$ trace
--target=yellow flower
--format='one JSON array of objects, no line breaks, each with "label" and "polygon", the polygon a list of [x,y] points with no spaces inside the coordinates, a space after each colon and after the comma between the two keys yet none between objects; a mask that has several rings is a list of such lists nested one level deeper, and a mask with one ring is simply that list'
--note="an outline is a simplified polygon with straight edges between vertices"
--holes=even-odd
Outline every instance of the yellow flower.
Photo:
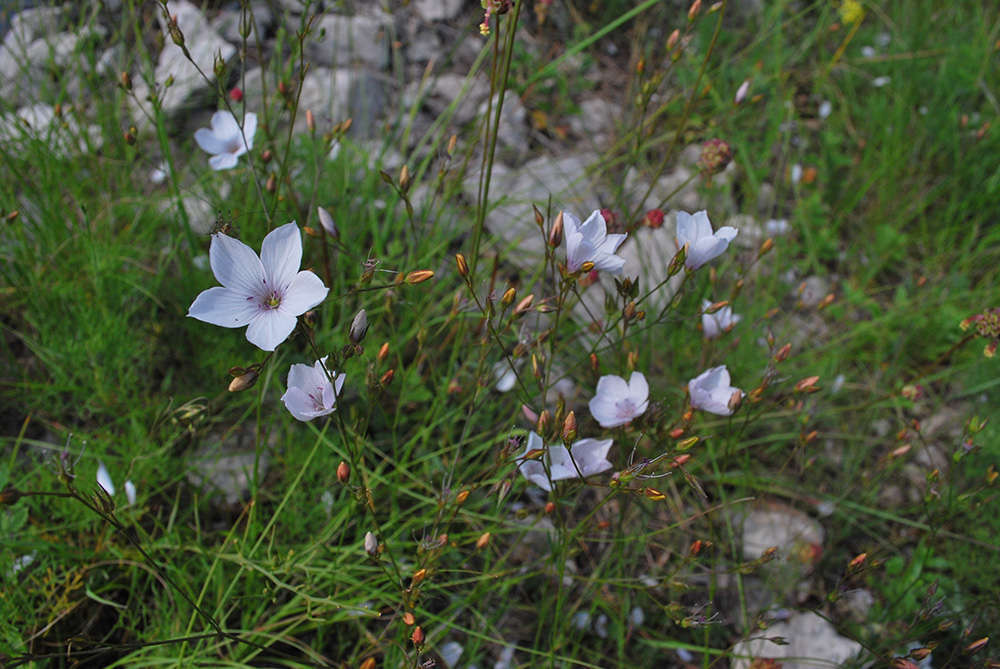
[{"label": "yellow flower", "polygon": [[852,24],[859,23],[863,20],[865,13],[863,6],[858,0],[844,0],[840,3],[839,12],[841,19],[845,24]]}]

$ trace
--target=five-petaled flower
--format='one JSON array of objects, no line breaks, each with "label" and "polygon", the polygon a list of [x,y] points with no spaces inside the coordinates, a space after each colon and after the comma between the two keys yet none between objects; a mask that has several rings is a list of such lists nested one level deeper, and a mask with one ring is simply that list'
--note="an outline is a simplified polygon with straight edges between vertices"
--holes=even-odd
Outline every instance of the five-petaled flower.
[{"label": "five-petaled flower", "polygon": [[570,273],[579,271],[584,263],[592,262],[595,270],[602,270],[618,275],[622,274],[625,260],[614,253],[626,238],[628,234],[608,234],[606,221],[600,210],[595,210],[582,224],[577,217],[566,211],[562,212],[567,252],[567,268]]},{"label": "five-petaled flower", "polygon": [[706,211],[699,211],[692,215],[682,211],[678,211],[676,217],[676,241],[679,248],[686,244],[688,248],[685,263],[686,267],[691,270],[697,269],[721,254],[726,250],[731,240],[735,238],[738,233],[737,229],[730,226],[723,226],[714,233]]},{"label": "five-petaled flower", "polygon": [[719,337],[723,332],[727,332],[741,320],[741,316],[733,313],[731,306],[726,306],[712,313],[704,313],[713,303],[704,299],[702,306],[703,310],[701,319],[703,332],[706,339],[713,339]]},{"label": "five-petaled flower", "polygon": [[211,118],[211,129],[201,128],[196,131],[194,137],[199,146],[208,153],[212,154],[209,163],[214,170],[223,170],[235,167],[240,156],[252,149],[258,119],[254,113],[246,113],[242,130],[233,114],[226,110],[219,110]]},{"label": "five-petaled flower", "polygon": [[[520,456],[519,469],[526,479],[547,491],[552,491],[551,483],[556,481],[591,476],[611,469],[612,465],[606,458],[608,451],[613,443],[613,439],[599,440],[589,438],[575,441],[569,449],[564,446],[551,446],[545,449],[542,439],[538,434],[531,431],[524,450]],[[541,458],[525,458],[530,452],[545,450]]]},{"label": "five-petaled flower", "polygon": [[297,225],[293,222],[274,229],[264,238],[260,258],[247,245],[222,233],[213,234],[210,249],[210,264],[216,278],[222,286],[202,291],[190,307],[188,316],[223,327],[234,328],[248,326],[246,336],[251,343],[266,351],[272,351],[291,334],[300,315],[323,301],[329,290],[312,271],[299,271],[302,254],[301,236]]},{"label": "five-petaled flower", "polygon": [[[332,413],[336,408],[336,401],[341,392],[345,379],[345,373],[338,374],[332,370],[328,376],[326,368],[326,356],[311,366],[304,364],[293,364],[290,368],[287,381],[288,389],[281,399],[292,415],[300,421],[309,421],[314,418]],[[332,377],[335,383],[330,383]]]},{"label": "five-petaled flower", "polygon": [[595,396],[589,402],[590,412],[602,427],[609,428],[625,424],[645,412],[648,406],[649,387],[644,375],[639,372],[633,372],[628,382],[621,377],[613,375],[602,376],[598,382]]},{"label": "five-petaled flower", "polygon": [[732,415],[733,411],[734,399],[738,401],[743,397],[744,393],[738,388],[731,386],[730,376],[726,366],[712,367],[688,382],[691,407],[722,416]]}]

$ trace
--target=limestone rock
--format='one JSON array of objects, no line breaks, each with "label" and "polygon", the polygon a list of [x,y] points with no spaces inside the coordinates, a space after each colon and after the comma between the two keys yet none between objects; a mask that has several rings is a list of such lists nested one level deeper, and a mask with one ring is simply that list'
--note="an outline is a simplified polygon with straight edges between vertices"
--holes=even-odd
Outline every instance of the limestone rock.
[{"label": "limestone rock", "polygon": [[[738,642],[733,649],[734,660],[731,665],[732,669],[749,669],[753,659],[764,658],[779,660],[782,669],[816,669],[840,666],[858,654],[862,648],[860,644],[839,635],[830,623],[812,611],[793,614],[787,621],[773,624],[766,630],[757,634],[755,639]],[[781,636],[788,645],[779,645],[766,639]]]},{"label": "limestone rock", "polygon": [[0,143],[6,151],[16,147],[23,147],[26,142],[38,141],[47,145],[55,158],[66,158],[72,155],[95,151],[101,146],[102,138],[100,127],[93,125],[83,126],[69,110],[64,110],[61,116],[57,117],[52,106],[43,103],[39,103],[20,108],[17,112],[0,115]]},{"label": "limestone rock", "polygon": [[359,63],[378,69],[384,69],[389,64],[389,18],[380,12],[372,15],[359,14],[354,16],[334,14],[324,15],[317,20],[306,43],[306,58],[316,65],[335,67],[345,67],[352,64]]},{"label": "limestone rock", "polygon": [[466,0],[413,0],[413,6],[419,16],[426,21],[444,21],[452,19],[458,16],[466,4]]}]

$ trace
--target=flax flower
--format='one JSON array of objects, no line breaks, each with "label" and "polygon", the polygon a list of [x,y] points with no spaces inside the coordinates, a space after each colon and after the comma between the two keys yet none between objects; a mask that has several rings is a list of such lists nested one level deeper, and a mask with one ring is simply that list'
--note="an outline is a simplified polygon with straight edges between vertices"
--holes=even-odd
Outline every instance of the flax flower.
[{"label": "flax flower", "polygon": [[633,372],[628,382],[621,377],[613,375],[602,376],[598,382],[595,396],[589,402],[590,412],[602,427],[609,428],[625,424],[645,412],[648,406],[649,387],[644,375],[639,372]]},{"label": "flax flower", "polygon": [[[336,399],[340,395],[345,379],[345,374],[333,372],[328,376],[325,367],[327,357],[323,357],[312,366],[304,364],[293,364],[289,371],[287,383],[288,389],[281,400],[296,419],[306,422],[318,417],[332,413],[336,408]],[[334,378],[334,383],[330,382],[330,377]]]},{"label": "flax flower", "polygon": [[626,238],[627,234],[608,234],[606,221],[599,210],[595,210],[582,224],[576,216],[568,212],[562,212],[567,252],[567,269],[571,272],[577,272],[585,262],[593,262],[595,270],[605,271],[618,275],[622,274],[625,260],[614,253]]},{"label": "flax flower", "polygon": [[692,408],[698,409],[721,416],[728,416],[733,414],[733,401],[738,394],[740,400],[744,394],[740,389],[732,386],[729,373],[725,365],[709,369],[690,381],[688,387]]},{"label": "flax flower", "polygon": [[720,255],[727,249],[729,244],[738,234],[737,229],[730,226],[723,226],[714,233],[706,211],[699,211],[692,215],[682,211],[678,211],[676,217],[676,239],[678,247],[682,247],[687,244],[688,248],[685,264],[688,269],[694,270]]},{"label": "flax flower", "polygon": [[211,121],[211,129],[201,128],[196,131],[194,137],[199,146],[212,156],[209,160],[211,167],[217,171],[235,167],[239,157],[252,148],[258,119],[254,113],[246,113],[242,130],[233,114],[226,110],[220,110],[213,115]]},{"label": "flax flower", "polygon": [[[542,457],[548,466],[548,476],[544,464],[538,459],[523,459],[519,465],[519,469],[526,479],[547,491],[552,491],[551,482],[575,478],[592,476],[611,469],[612,465],[606,458],[608,451],[613,443],[612,439],[598,440],[589,438],[576,441],[568,450],[565,446],[550,446]],[[542,439],[536,432],[530,432],[522,458],[530,452],[545,449]]]},{"label": "flax flower", "polygon": [[188,316],[213,324],[229,328],[247,327],[246,338],[264,351],[272,351],[291,334],[300,315],[323,301],[329,290],[312,271],[299,271],[302,254],[301,235],[294,221],[275,229],[264,238],[260,257],[247,245],[222,233],[213,234],[210,250],[210,265],[221,286],[202,291],[189,309]]},{"label": "flax flower", "polygon": [[714,339],[720,336],[723,332],[727,332],[731,329],[741,320],[741,316],[733,313],[731,306],[726,306],[710,314],[704,312],[712,303],[704,299],[702,308],[704,309],[701,317],[703,333],[706,339]]}]

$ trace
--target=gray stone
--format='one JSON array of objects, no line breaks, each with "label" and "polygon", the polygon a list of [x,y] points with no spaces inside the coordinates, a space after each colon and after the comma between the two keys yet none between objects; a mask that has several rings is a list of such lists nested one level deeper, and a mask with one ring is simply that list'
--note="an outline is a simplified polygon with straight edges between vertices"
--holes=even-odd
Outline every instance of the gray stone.
[{"label": "gray stone", "polygon": [[[510,253],[507,258],[528,272],[539,269],[545,243],[534,220],[532,204],[544,211],[551,196],[553,215],[560,210],[567,210],[584,217],[601,204],[595,200],[595,191],[586,170],[589,166],[598,162],[600,157],[591,153],[577,153],[558,158],[541,156],[516,169],[508,168],[499,163],[495,163],[490,190],[490,201],[493,207],[486,215],[486,227]],[[473,203],[477,196],[479,180],[476,171],[471,171],[462,185],[466,195]]]},{"label": "gray stone", "polygon": [[802,307],[809,308],[816,307],[830,292],[830,281],[824,277],[814,275],[806,278],[796,289],[798,302]]},{"label": "gray stone", "polygon": [[386,94],[379,78],[366,72],[343,68],[334,69],[319,67],[310,69],[303,81],[295,127],[296,132],[306,132],[306,110],[312,110],[320,134],[336,124],[352,117],[351,133],[357,137],[368,137],[373,135],[386,101]]},{"label": "gray stone", "polygon": [[437,116],[448,112],[449,107],[455,105],[451,120],[454,125],[463,125],[476,118],[480,106],[489,94],[489,84],[481,78],[473,78],[467,82],[465,76],[448,73],[440,76],[427,87],[421,87],[421,82],[413,82],[404,89],[403,98],[403,107],[408,108],[422,98],[422,104]]},{"label": "gray stone", "polygon": [[[201,486],[220,496],[227,505],[235,505],[242,501],[248,493],[253,474],[256,455],[253,451],[228,453],[220,453],[217,447],[201,449],[192,457],[192,468],[186,476],[193,485]],[[260,454],[258,465],[258,476],[262,479],[268,468],[269,458],[266,452]]]},{"label": "gray stone", "polygon": [[788,596],[793,594],[797,586],[812,570],[822,553],[824,531],[819,522],[802,512],[781,503],[770,503],[751,510],[737,521],[741,532],[743,558],[748,561],[760,559],[771,548],[776,548],[773,559],[762,565],[761,573],[767,577],[771,585]]},{"label": "gray stone", "polygon": [[666,172],[654,182],[648,197],[643,201],[642,199],[650,185],[650,180],[635,167],[630,167],[626,173],[624,182],[627,201],[630,208],[634,210],[640,207],[644,211],[654,208],[673,208],[691,212],[705,209],[705,202],[697,190],[697,180],[691,177],[696,173],[684,166],[677,166],[671,170]]},{"label": "gray stone", "polygon": [[[243,37],[240,33],[240,28],[242,13],[241,9],[223,9],[211,22],[211,28],[224,39],[235,44],[243,42]],[[274,23],[274,15],[266,3],[256,3],[251,6],[248,16],[251,26],[255,26],[259,34],[255,34],[252,29],[246,39],[249,44],[254,45],[258,38],[263,41],[266,35]]]},{"label": "gray stone", "polygon": [[[184,54],[183,50],[172,41],[162,14],[158,12],[158,16],[165,38],[165,44],[158,58],[155,75],[161,105],[165,113],[172,114],[186,107],[191,96],[198,92],[211,91],[214,85],[214,65],[217,55],[227,62],[236,54],[236,48],[221,38],[211,27],[207,19],[198,7],[187,0],[171,0],[168,5],[170,15],[176,17],[177,24],[183,34],[185,45],[197,69]],[[136,76],[134,85],[133,116],[137,124],[144,128],[149,128],[149,120],[143,109],[151,116],[153,108],[147,98],[151,92],[145,82]],[[173,77],[173,84],[168,88],[163,88],[163,84],[169,77]],[[198,68],[207,76],[207,80],[198,72]]]},{"label": "gray stone", "polygon": [[42,103],[37,103],[0,116],[0,142],[6,151],[16,147],[24,147],[27,142],[36,141],[46,144],[54,157],[65,158],[75,154],[90,153],[100,148],[102,141],[101,129],[95,125],[82,126],[70,109],[65,109],[58,118],[52,106]]},{"label": "gray stone", "polygon": [[384,69],[389,64],[389,34],[390,20],[387,15],[381,14],[347,16],[328,13],[317,20],[306,43],[306,56],[309,61],[317,65],[339,67],[360,63],[378,69]]},{"label": "gray stone", "polygon": [[[779,622],[758,633],[755,638],[737,643],[733,649],[732,669],[749,669],[754,658],[779,659],[782,669],[815,669],[839,666],[856,656],[862,649],[860,644],[839,635],[831,624],[814,612],[795,613],[785,622]],[[767,639],[777,637],[783,638],[788,645],[780,645]]]},{"label": "gray stone", "polygon": [[419,16],[426,21],[443,21],[452,19],[457,17],[467,3],[466,0],[413,0],[413,6]]},{"label": "gray stone", "polygon": [[[497,141],[499,146],[505,149],[503,159],[515,162],[527,152],[528,142],[527,112],[519,97],[512,91],[507,91],[504,97],[503,106],[501,110],[499,126],[497,130]],[[495,96],[492,103],[492,108],[485,100],[479,107],[478,114],[481,118],[486,116],[488,109],[491,114],[495,114],[495,107],[499,96]]]},{"label": "gray stone", "polygon": [[580,113],[569,118],[569,124],[572,131],[596,148],[604,145],[615,128],[615,119],[621,118],[622,112],[620,107],[602,98],[593,97],[582,101],[580,105]]}]

